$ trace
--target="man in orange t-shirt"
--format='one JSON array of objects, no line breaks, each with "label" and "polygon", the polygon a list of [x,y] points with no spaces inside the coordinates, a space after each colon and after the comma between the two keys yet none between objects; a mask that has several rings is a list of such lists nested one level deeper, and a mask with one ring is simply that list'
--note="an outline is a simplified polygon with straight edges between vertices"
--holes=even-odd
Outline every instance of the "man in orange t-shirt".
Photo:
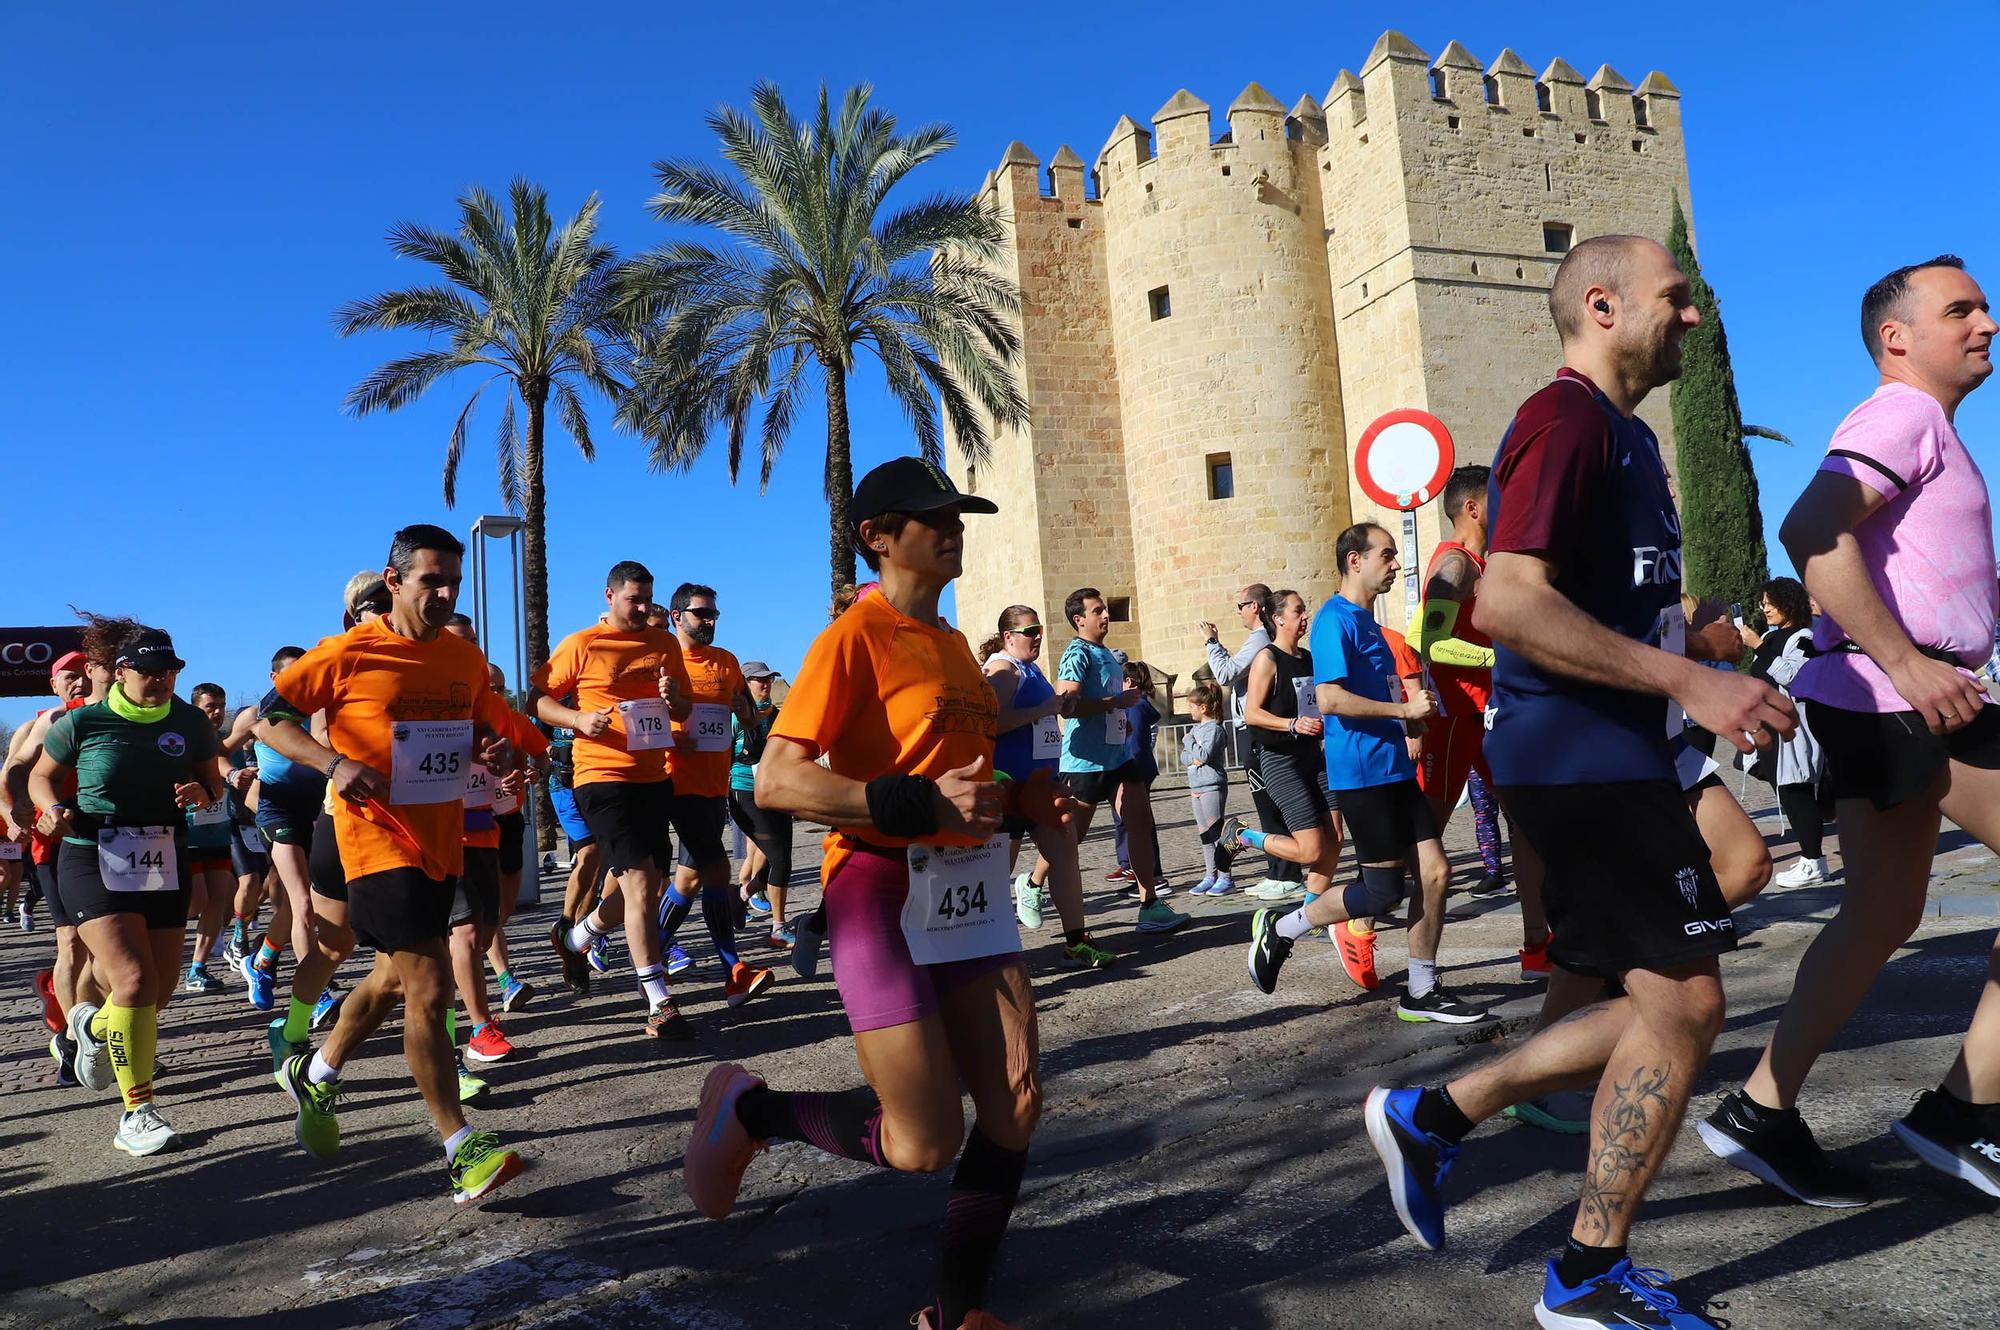
[{"label": "man in orange t-shirt", "polygon": [[[534,715],[547,725],[572,729],[573,796],[616,885],[583,920],[558,919],[549,935],[572,991],[588,992],[589,971],[585,955],[596,942],[624,922],[627,944],[648,1009],[646,1033],[651,1038],[686,1038],[691,1034],[668,992],[657,923],[663,876],[672,863],[672,784],[666,767],[675,723],[691,714],[690,681],[678,642],[671,634],[647,625],[654,584],[652,573],[636,561],[621,561],[608,572],[605,593],[608,611],[601,621],[566,637],[532,678]],[[557,700],[573,694],[576,707]]]},{"label": "man in orange t-shirt", "polygon": [[713,645],[719,612],[713,587],[684,582],[674,591],[667,612],[689,674],[693,703],[689,716],[674,725],[675,745],[668,762],[673,785],[673,822],[681,840],[674,881],[666,888],[662,922],[669,943],[699,889],[704,921],[727,973],[724,996],[730,1006],[738,1006],[769,988],[772,972],[740,961],[735,946],[736,907],[731,898],[729,860],[722,835],[729,821],[728,800],[732,742],[731,714],[745,726],[745,733],[759,733],[739,662],[731,652]]},{"label": "man in orange t-shirt", "polygon": [[[447,940],[457,878],[463,869],[463,797],[468,770],[475,760],[495,770],[512,769],[516,756],[504,736],[507,707],[487,686],[486,662],[477,647],[441,630],[453,612],[461,581],[463,545],[442,528],[422,523],[396,532],[383,576],[393,604],[389,613],[321,642],[280,674],[266,703],[267,743],[286,757],[325,773],[336,794],[335,835],[347,880],[348,922],[357,939],[376,948],[375,967],[341,1004],[338,1022],[320,1053],[294,1055],[276,1076],[298,1107],[297,1137],[312,1154],[330,1158],[339,1148],[336,1102],[341,1067],[402,998],[405,1057],[444,1142],[455,1201],[476,1200],[518,1173],[523,1162],[489,1133],[474,1133],[465,1121],[443,1017],[452,989]],[[327,743],[322,746],[295,718],[325,712]]]}]

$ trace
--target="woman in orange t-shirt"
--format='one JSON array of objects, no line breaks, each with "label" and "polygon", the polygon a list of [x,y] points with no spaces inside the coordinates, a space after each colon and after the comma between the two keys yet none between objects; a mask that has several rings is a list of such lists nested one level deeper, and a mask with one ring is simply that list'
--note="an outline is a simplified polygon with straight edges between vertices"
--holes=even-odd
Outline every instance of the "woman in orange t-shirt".
[{"label": "woman in orange t-shirt", "polygon": [[[916,1322],[929,1330],[1000,1328],[982,1309],[1041,1108],[1036,1017],[1008,888],[1006,838],[996,835],[1004,801],[991,770],[998,702],[963,636],[938,621],[939,594],[961,571],[964,512],[997,512],[990,502],[958,493],[941,471],[915,458],[899,458],[872,470],[857,486],[852,506],[862,558],[880,572],[881,588],[839,617],[812,645],[767,745],[757,780],[758,805],[830,825],[823,879],[836,978],[868,1087],[831,1093],[771,1091],[760,1077],[732,1063],[715,1067],[707,1080],[684,1164],[684,1181],[698,1209],[717,1220],[731,1212],[749,1160],[772,1139],[802,1140],[834,1154],[904,1171],[939,1171],[961,1153],[944,1222],[944,1256],[936,1299]],[[962,1091],[975,1101],[975,1120],[968,1138],[959,1105]]]}]

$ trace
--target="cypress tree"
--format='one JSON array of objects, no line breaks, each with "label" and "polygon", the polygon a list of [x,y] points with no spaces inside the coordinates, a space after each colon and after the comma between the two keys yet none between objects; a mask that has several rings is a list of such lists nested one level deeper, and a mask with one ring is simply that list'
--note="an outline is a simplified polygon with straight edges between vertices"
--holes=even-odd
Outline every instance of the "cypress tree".
[{"label": "cypress tree", "polygon": [[1745,440],[1747,434],[1783,438],[1770,431],[1744,425],[1717,300],[1691,248],[1684,210],[1676,197],[1666,246],[1690,281],[1700,323],[1684,337],[1682,375],[1672,384],[1670,398],[1679,474],[1679,506],[1683,540],[1683,585],[1694,596],[1743,603],[1753,614],[1759,588],[1769,575],[1757,481]]}]

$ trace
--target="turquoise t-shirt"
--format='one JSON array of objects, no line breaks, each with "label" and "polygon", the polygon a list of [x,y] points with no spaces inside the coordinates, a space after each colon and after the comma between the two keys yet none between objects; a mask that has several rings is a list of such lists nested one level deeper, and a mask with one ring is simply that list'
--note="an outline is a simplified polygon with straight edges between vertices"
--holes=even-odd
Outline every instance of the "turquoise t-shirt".
[{"label": "turquoise t-shirt", "polygon": [[[749,793],[754,791],[756,765],[746,761],[745,735],[739,721],[732,711],[731,723],[732,735],[732,763],[730,773],[730,788],[734,791]],[[767,742],[780,709],[772,703],[756,707],[760,729]]]},{"label": "turquoise t-shirt", "polygon": [[[1073,719],[1065,725],[1059,770],[1063,772],[1104,772],[1121,767],[1129,759],[1128,742],[1111,742],[1106,735],[1110,713]],[[1057,680],[1080,683],[1080,696],[1091,701],[1115,697],[1124,690],[1123,667],[1109,648],[1074,638],[1063,652],[1057,671]]]}]

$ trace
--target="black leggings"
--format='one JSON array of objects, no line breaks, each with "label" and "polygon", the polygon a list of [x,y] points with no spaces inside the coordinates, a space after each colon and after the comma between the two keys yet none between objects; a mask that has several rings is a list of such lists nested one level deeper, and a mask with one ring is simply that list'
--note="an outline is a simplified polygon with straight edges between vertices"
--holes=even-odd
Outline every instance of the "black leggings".
[{"label": "black leggings", "polygon": [[751,792],[732,789],[729,798],[731,818],[765,855],[767,862],[753,880],[753,889],[760,891],[774,882],[781,888],[788,888],[792,873],[793,818],[788,814],[763,810],[758,807]]},{"label": "black leggings", "polygon": [[1823,814],[1813,786],[1805,783],[1781,785],[1777,792],[1781,808],[1799,844],[1802,856],[1814,859],[1822,858]]}]

